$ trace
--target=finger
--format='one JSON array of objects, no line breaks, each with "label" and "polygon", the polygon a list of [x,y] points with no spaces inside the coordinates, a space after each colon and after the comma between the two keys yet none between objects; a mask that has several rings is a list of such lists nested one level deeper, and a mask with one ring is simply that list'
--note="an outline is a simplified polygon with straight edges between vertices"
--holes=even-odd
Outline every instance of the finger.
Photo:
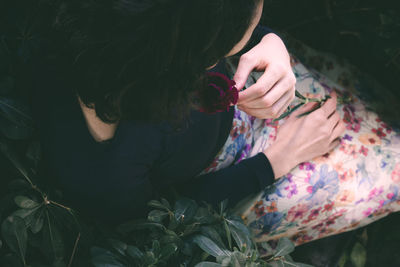
[{"label": "finger", "polygon": [[239,95],[238,104],[240,104],[254,100],[263,96],[272,88],[273,88],[276,83],[280,81],[280,76],[278,73],[274,72],[270,72],[266,71],[257,81],[257,82],[245,90],[239,92]]},{"label": "finger", "polygon": [[291,113],[290,117],[296,118],[297,117],[302,114],[312,111],[317,105],[318,107],[318,103],[314,102],[310,102],[306,104],[305,104],[299,108],[295,111]]},{"label": "finger", "polygon": [[323,112],[326,117],[330,117],[336,110],[337,104],[337,95],[334,91],[331,95],[331,98],[326,101],[322,106],[320,110],[320,112]]},{"label": "finger", "polygon": [[340,145],[341,142],[339,138],[335,139],[334,141],[330,143],[329,148],[329,152],[336,148],[336,147]]},{"label": "finger", "polygon": [[287,102],[282,106],[278,113],[276,117],[280,117],[287,109],[288,106],[292,103],[293,99],[294,98],[289,98]]},{"label": "finger", "polygon": [[333,130],[331,135],[330,140],[336,140],[334,139],[338,138],[343,135],[346,129],[346,126],[344,122],[343,121],[339,121],[339,122]]},{"label": "finger", "polygon": [[247,80],[250,74],[256,66],[257,62],[246,54],[245,54],[240,58],[237,69],[233,78],[233,79],[236,83],[236,88],[240,91],[244,87]]},{"label": "finger", "polygon": [[331,129],[331,133],[337,125],[341,119],[340,115],[336,110],[328,119],[328,121],[327,121],[329,129]]},{"label": "finger", "polygon": [[263,118],[261,119],[271,118],[272,116],[270,115],[268,110],[264,109],[254,109],[242,107],[240,109],[240,107],[238,108],[248,114],[257,118]]},{"label": "finger", "polygon": [[287,99],[293,99],[294,97],[294,90],[292,89],[289,90],[283,86],[289,86],[282,82],[278,82],[270,91],[263,96],[245,103],[238,105],[244,106],[248,108],[271,108],[273,107],[278,110],[283,105],[289,100]]}]

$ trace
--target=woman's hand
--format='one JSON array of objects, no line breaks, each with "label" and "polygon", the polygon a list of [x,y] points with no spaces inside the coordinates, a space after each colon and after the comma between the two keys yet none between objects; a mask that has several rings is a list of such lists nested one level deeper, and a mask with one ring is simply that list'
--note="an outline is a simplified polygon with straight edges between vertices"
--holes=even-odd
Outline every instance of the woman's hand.
[{"label": "woman's hand", "polygon": [[320,108],[306,116],[298,118],[297,116],[312,109],[315,103],[309,103],[298,110],[292,113],[285,123],[278,129],[277,137],[274,143],[264,151],[270,162],[274,172],[276,179],[288,173],[294,167],[303,162],[318,156],[325,154],[337,146],[340,142],[339,137],[345,132],[345,125],[338,112],[336,111],[337,99],[336,93],[333,93],[331,98]]},{"label": "woman's hand", "polygon": [[295,88],[296,78],[292,71],[290,63],[290,57],[283,42],[277,35],[270,33],[263,37],[259,44],[246,53],[241,56],[238,67],[233,79],[235,80],[237,89],[240,90],[244,87],[249,75],[253,71],[265,71],[255,84],[243,91],[239,92],[238,108],[255,117],[264,119],[267,118],[277,118],[282,114],[293,100],[295,96]]}]

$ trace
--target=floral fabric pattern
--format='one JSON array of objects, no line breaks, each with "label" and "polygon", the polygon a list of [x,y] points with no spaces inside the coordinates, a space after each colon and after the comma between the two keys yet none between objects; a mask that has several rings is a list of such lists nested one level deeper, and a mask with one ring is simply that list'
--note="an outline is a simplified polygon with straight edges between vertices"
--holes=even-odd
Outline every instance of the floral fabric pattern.
[{"label": "floral fabric pattern", "polygon": [[[301,164],[238,208],[238,212],[253,231],[257,241],[272,241],[282,237],[288,237],[297,245],[328,236],[355,229],[368,224],[393,212],[400,210],[400,133],[381,121],[375,113],[368,110],[357,95],[358,89],[362,88],[362,81],[358,81],[349,69],[329,58],[328,76],[306,67],[292,56],[292,66],[297,79],[296,90],[309,97],[322,97],[334,90],[346,102],[338,105],[338,109],[347,129],[339,146],[327,154]],[[232,129],[225,145],[213,162],[203,173],[212,172],[239,162],[260,152],[271,144],[276,138],[277,129],[284,121],[274,122],[270,119],[264,120],[254,118],[236,108]],[[254,79],[248,80],[256,80],[260,74],[252,73]],[[352,82],[344,82],[344,77]]]}]

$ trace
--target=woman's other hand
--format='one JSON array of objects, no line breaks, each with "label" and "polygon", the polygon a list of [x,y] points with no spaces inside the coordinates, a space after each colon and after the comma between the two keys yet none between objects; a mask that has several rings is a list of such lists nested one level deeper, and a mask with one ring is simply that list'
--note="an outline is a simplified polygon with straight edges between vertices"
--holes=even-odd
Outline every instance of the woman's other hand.
[{"label": "woman's other hand", "polygon": [[325,154],[341,143],[339,137],[345,132],[345,125],[338,112],[336,111],[337,99],[336,93],[332,93],[331,98],[326,101],[323,106],[306,116],[299,117],[297,116],[311,110],[315,103],[309,103],[298,110],[292,113],[285,123],[278,129],[277,137],[274,143],[264,151],[270,162],[275,174],[276,179],[288,173],[294,167],[303,162]]},{"label": "woman's other hand", "polygon": [[237,89],[242,90],[249,76],[252,71],[264,71],[264,74],[259,78],[257,82],[245,90],[239,92],[239,97],[237,107],[250,115],[262,119],[279,117],[286,109],[293,100],[295,96],[295,87],[296,79],[291,68],[290,61],[290,57],[283,42],[276,34],[270,33],[263,37],[259,44],[254,47],[246,53],[242,55],[239,61],[238,67],[233,79],[235,80]]}]

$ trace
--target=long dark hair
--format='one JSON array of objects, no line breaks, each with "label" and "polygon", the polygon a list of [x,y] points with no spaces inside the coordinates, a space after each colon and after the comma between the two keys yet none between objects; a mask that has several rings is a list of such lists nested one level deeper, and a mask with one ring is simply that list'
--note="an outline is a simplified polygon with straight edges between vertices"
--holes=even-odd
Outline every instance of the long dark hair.
[{"label": "long dark hair", "polygon": [[207,67],[212,65],[225,56],[243,37],[249,27],[255,12],[257,4],[260,0],[67,0],[60,3],[54,25],[56,30],[64,34],[71,64],[71,79],[74,89],[86,106],[95,108],[96,114],[102,121],[110,123],[122,119],[130,119],[146,121],[163,120],[181,120],[189,113],[192,103],[192,93],[203,85]]}]

